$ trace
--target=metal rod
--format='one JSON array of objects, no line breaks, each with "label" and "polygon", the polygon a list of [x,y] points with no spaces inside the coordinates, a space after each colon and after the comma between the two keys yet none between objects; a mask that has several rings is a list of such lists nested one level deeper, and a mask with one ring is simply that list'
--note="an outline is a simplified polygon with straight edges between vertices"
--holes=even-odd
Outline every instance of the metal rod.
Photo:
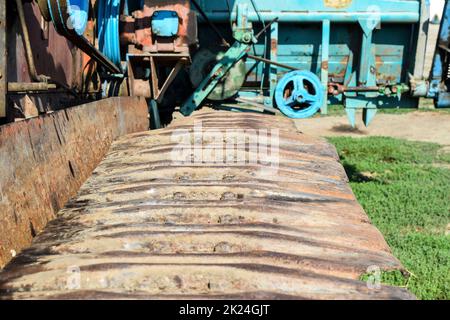
[{"label": "metal rod", "polygon": [[362,86],[358,87],[347,87],[342,90],[345,92],[361,92],[374,91],[378,91],[382,88],[376,86],[372,86],[364,87],[366,86]]},{"label": "metal rod", "polygon": [[208,24],[214,31],[221,40],[224,45],[228,47],[232,47],[231,46],[226,40],[219,30],[210,20],[206,14],[202,9],[200,5],[198,4],[196,0],[191,0],[196,9],[205,20]]},{"label": "metal rod", "polygon": [[295,70],[300,70],[300,69],[281,63],[271,60],[261,57],[248,54],[247,56],[252,59],[276,66],[290,70],[297,71]]},{"label": "metal rod", "polygon": [[270,22],[255,36],[257,40],[263,33],[265,33],[267,29],[271,27],[271,25],[279,20],[279,18],[277,17],[275,18]]},{"label": "metal rod", "polygon": [[275,114],[279,113],[279,110],[276,109],[272,107],[267,106],[263,104],[249,100],[241,98],[236,98],[235,100],[238,102],[245,104],[247,104],[254,107],[261,108],[266,111],[267,111],[271,112]]},{"label": "metal rod", "polygon": [[52,84],[43,82],[23,83],[15,82],[9,82],[8,85],[8,92],[25,92],[42,91],[46,91],[57,88],[56,84]]}]

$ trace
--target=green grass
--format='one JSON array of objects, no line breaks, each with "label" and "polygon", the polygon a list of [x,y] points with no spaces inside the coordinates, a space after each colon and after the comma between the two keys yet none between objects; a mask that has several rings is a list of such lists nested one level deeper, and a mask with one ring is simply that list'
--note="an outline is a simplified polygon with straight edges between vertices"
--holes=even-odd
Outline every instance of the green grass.
[{"label": "green grass", "polygon": [[411,274],[407,280],[398,274],[382,274],[384,283],[392,285],[405,286],[420,299],[450,299],[450,237],[449,232],[450,215],[450,155],[439,152],[440,146],[436,144],[404,141],[391,138],[375,137],[358,139],[340,137],[329,139],[337,148],[355,194],[373,222],[384,235],[394,254]]}]

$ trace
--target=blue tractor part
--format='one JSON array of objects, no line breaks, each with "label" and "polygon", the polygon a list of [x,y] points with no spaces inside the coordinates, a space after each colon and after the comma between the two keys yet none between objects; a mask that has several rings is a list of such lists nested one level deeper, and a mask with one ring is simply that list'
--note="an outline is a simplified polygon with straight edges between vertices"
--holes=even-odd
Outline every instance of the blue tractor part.
[{"label": "blue tractor part", "polygon": [[89,8],[89,0],[71,0],[68,9],[68,13],[69,17],[67,23],[68,27],[73,29],[78,35],[83,35],[87,25]]},{"label": "blue tractor part", "polygon": [[[39,0],[38,3],[42,16],[47,21],[51,21],[56,31],[69,40],[78,48],[88,55],[108,72],[115,73],[119,73],[122,71],[96,48],[84,35],[89,17],[90,4],[90,0]],[[104,0],[98,1],[101,5]]]},{"label": "blue tractor part", "polygon": [[[417,107],[419,102],[418,96],[426,96],[426,90],[422,90],[421,95],[411,94],[410,75],[415,79],[423,79],[429,5],[428,0],[344,0],[340,1],[326,0],[279,1],[267,0],[232,0],[228,1],[201,1],[201,8],[209,22],[200,17],[200,24],[214,23],[222,34],[226,34],[230,27],[230,21],[236,21],[241,15],[236,8],[245,3],[249,8],[246,21],[253,23],[256,29],[275,18],[279,18],[251,49],[245,62],[248,76],[241,90],[242,96],[258,95],[263,94],[265,103],[271,104],[280,81],[292,69],[310,71],[319,78],[324,95],[320,109],[322,113],[327,114],[327,104],[343,105],[346,109],[351,124],[356,125],[356,114],[361,110],[364,124],[369,125],[379,108]],[[215,37],[211,28],[199,28],[199,38],[200,46],[207,49],[214,46],[210,39]],[[252,56],[272,61],[266,64],[262,59],[253,59]],[[291,66],[290,70],[280,65]]]},{"label": "blue tractor part", "polygon": [[325,92],[319,78],[314,73],[307,71],[293,71],[284,75],[279,81],[275,90],[275,99],[277,106],[284,115],[294,119],[302,119],[311,117],[319,111],[322,106],[325,95]]},{"label": "blue tractor part", "polygon": [[168,10],[161,10],[159,11],[155,11],[152,17],[152,22],[151,22],[153,34],[159,37],[172,37],[178,35],[179,23],[179,18],[177,12]]},{"label": "blue tractor part", "polygon": [[436,102],[436,106],[439,108],[450,107],[450,4],[446,1],[441,22],[438,39],[433,63],[428,90],[428,97],[434,98]]},{"label": "blue tractor part", "polygon": [[[71,34],[75,34],[79,36],[82,36],[86,28],[89,15],[89,0],[47,0],[47,7],[43,10],[46,14],[43,16],[48,16],[55,26],[56,30],[61,33]],[[40,5],[41,11],[43,6],[41,3]]]},{"label": "blue tractor part", "polygon": [[234,66],[244,59],[250,49],[257,41],[258,36],[262,34],[261,32],[255,36],[251,22],[250,24],[246,18],[248,14],[249,6],[245,4],[239,4],[236,9],[239,13],[238,18],[233,27],[233,34],[234,42],[222,56],[221,54],[221,58],[212,68],[190,97],[183,103],[180,110],[183,115],[188,116],[204,103],[204,101],[211,95],[218,85],[225,85],[225,80]]},{"label": "blue tractor part", "polygon": [[121,0],[100,0],[98,4],[97,23],[98,27],[98,43],[100,51],[119,68],[121,67],[121,55],[119,33],[119,20]]}]

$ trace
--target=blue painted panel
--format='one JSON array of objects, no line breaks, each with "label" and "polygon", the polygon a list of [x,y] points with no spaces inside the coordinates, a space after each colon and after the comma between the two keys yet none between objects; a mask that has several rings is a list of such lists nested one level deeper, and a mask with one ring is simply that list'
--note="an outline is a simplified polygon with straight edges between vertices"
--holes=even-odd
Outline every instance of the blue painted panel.
[{"label": "blue painted panel", "polygon": [[160,37],[172,37],[177,35],[179,27],[179,19],[178,14],[174,11],[164,10],[159,11],[155,11],[152,17],[152,33]]},{"label": "blue painted panel", "polygon": [[[379,13],[382,22],[418,22],[419,18],[419,0],[363,0],[341,1],[341,3],[348,5],[337,6],[332,4],[337,1],[299,0],[254,0],[260,12],[260,15],[266,20],[273,20],[276,16],[280,18],[279,22],[296,22],[301,21],[305,22],[320,21],[324,19],[330,19],[331,21],[350,22],[356,22],[362,18],[370,19],[373,15],[374,9]],[[212,21],[228,21],[230,16],[226,0],[222,1],[200,0],[202,7]],[[248,18],[252,21],[258,21],[260,17],[252,10]],[[229,0],[230,5],[232,8],[237,0]],[[244,0],[250,7],[252,7],[251,0]]]}]

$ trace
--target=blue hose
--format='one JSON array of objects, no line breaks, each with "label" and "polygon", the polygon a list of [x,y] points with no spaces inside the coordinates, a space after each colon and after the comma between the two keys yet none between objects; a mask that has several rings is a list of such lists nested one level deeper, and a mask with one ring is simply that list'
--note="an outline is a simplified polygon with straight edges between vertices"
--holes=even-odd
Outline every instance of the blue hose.
[{"label": "blue hose", "polygon": [[100,0],[98,6],[98,14],[97,18],[98,28],[98,38],[99,48],[101,52],[115,64],[121,68],[121,58],[119,36],[119,28],[120,0]]}]

